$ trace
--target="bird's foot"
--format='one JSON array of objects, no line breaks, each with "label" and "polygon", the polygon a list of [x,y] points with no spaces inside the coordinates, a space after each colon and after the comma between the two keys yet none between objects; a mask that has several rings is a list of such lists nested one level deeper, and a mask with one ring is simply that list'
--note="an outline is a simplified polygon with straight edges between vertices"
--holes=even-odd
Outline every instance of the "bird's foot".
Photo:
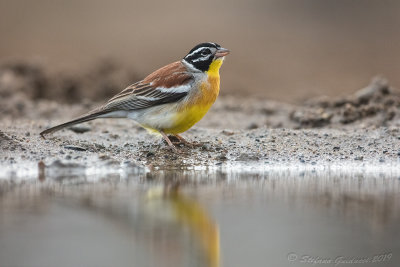
[{"label": "bird's foot", "polygon": [[198,142],[190,142],[185,139],[181,136],[177,134],[173,136],[177,138],[175,139],[178,139],[178,143],[177,141],[176,144],[182,144],[190,147],[193,148],[202,146],[202,144]]},{"label": "bird's foot", "polygon": [[160,131],[161,134],[164,139],[167,143],[169,147],[172,151],[172,152],[179,153],[180,153],[180,152],[174,144],[173,144],[169,138],[164,132]]}]

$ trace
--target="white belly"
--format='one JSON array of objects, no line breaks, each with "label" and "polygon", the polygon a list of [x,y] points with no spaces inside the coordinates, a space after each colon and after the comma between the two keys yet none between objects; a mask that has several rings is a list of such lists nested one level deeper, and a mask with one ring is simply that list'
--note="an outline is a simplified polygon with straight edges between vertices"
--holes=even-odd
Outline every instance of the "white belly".
[{"label": "white belly", "polygon": [[167,104],[148,108],[141,110],[131,111],[127,112],[127,116],[126,117],[135,121],[141,125],[146,128],[150,128],[158,131],[164,129],[171,128],[175,120],[177,109],[177,104]]}]

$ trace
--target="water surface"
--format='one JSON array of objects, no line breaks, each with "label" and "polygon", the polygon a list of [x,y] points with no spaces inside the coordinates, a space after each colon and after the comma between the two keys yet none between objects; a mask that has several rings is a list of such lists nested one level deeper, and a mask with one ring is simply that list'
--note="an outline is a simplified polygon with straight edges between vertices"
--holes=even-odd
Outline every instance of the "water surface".
[{"label": "water surface", "polygon": [[61,165],[21,172],[16,170],[0,180],[0,266],[221,266],[354,266],[400,266],[400,183],[398,171],[387,166],[367,166],[356,168],[352,166],[263,166],[239,163],[214,167],[181,167],[165,170],[131,166],[86,168]]}]

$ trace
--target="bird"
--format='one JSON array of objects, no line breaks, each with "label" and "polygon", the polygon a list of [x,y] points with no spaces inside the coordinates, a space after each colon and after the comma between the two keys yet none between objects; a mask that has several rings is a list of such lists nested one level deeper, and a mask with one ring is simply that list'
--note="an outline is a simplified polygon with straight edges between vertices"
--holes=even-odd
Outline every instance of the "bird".
[{"label": "bird", "polygon": [[183,59],[169,64],[153,72],[143,79],[129,86],[114,96],[101,106],[75,119],[42,131],[40,135],[44,138],[49,134],[70,126],[100,118],[127,118],[137,122],[141,126],[150,132],[161,135],[172,150],[178,151],[168,135],[176,137],[180,143],[191,146],[196,145],[183,138],[180,134],[186,131],[203,118],[218,97],[220,89],[220,79],[219,70],[225,58],[231,51],[213,42],[199,43],[189,51]]}]

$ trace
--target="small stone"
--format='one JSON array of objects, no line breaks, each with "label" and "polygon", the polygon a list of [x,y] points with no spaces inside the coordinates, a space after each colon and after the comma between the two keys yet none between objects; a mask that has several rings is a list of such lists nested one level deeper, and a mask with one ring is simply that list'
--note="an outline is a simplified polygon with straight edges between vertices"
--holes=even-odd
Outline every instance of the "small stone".
[{"label": "small stone", "polygon": [[105,146],[100,144],[95,143],[94,145],[96,149],[100,150],[104,150],[105,148]]},{"label": "small stone", "polygon": [[110,136],[109,134],[110,138],[114,139],[118,139],[120,136],[117,134],[110,134]]},{"label": "small stone", "polygon": [[76,151],[86,151],[86,149],[82,147],[78,146],[71,145],[67,145],[63,147],[66,149],[68,149]]},{"label": "small stone", "polygon": [[236,159],[236,161],[255,161],[260,159],[257,156],[245,153],[241,153]]},{"label": "small stone", "polygon": [[221,133],[227,136],[231,136],[234,135],[234,132],[226,130],[223,130]]},{"label": "small stone", "polygon": [[247,128],[248,129],[250,130],[259,128],[259,127],[256,123],[252,123],[248,125]]},{"label": "small stone", "polygon": [[201,148],[203,149],[201,150],[207,150],[207,151],[211,149],[211,146],[208,144],[203,144]]},{"label": "small stone", "polygon": [[216,159],[221,161],[225,161],[229,158],[227,158],[226,155],[222,154],[218,156],[217,155]]},{"label": "small stone", "polygon": [[97,157],[99,157],[99,159],[103,160],[107,160],[111,158],[107,155],[105,154],[101,154]]},{"label": "small stone", "polygon": [[155,151],[151,150],[147,152],[146,157],[151,157],[155,155]]},{"label": "small stone", "polygon": [[84,133],[90,131],[91,131],[91,127],[79,125],[74,125],[76,126],[69,127],[69,131],[70,130],[76,133]]}]

